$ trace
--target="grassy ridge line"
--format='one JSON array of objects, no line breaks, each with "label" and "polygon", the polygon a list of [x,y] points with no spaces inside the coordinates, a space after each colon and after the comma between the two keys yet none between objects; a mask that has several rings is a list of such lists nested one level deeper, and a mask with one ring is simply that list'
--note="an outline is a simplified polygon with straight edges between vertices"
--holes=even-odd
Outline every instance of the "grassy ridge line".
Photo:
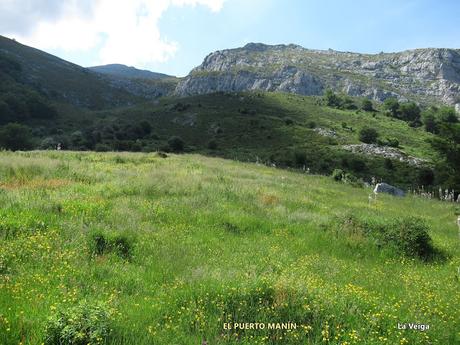
[{"label": "grassy ridge line", "polygon": [[[195,344],[206,338],[213,344],[297,344],[302,343],[409,344],[449,344],[458,341],[459,316],[458,281],[454,280],[456,267],[460,264],[453,204],[410,197],[401,200],[381,195],[373,205],[368,203],[369,191],[335,183],[325,177],[301,174],[254,165],[195,155],[172,155],[163,160],[154,154],[52,152],[4,153],[0,154],[0,222],[2,233],[6,228],[18,230],[15,236],[0,239],[0,340],[1,344],[42,343],[47,318],[61,308],[66,309],[85,299],[91,304],[101,301],[108,303],[113,319],[109,344]],[[328,230],[335,216],[349,212],[368,217],[391,218],[413,214],[424,218],[429,225],[435,245],[449,252],[451,257],[446,264],[427,264],[393,256],[360,239],[335,238]],[[91,258],[88,241],[95,231],[133,238],[132,260],[125,261],[112,252]],[[222,323],[230,320],[245,322],[294,321],[306,327],[289,333],[244,332],[237,335],[223,332]],[[431,328],[428,332],[397,331],[397,321],[429,323]]]}]

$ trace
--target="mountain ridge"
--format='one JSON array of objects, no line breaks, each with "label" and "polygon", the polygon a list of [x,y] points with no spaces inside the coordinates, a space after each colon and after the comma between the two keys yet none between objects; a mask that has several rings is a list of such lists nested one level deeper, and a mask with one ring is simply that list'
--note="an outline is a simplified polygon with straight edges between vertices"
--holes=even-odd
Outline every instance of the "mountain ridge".
[{"label": "mountain ridge", "polygon": [[392,53],[367,54],[330,50],[317,50],[307,49],[295,44],[268,45],[261,43],[249,43],[242,47],[216,51],[207,55],[201,64],[193,69],[176,87],[175,93],[180,96],[224,91],[224,92],[256,90],[289,92],[307,95],[321,95],[327,87],[352,96],[360,96],[382,101],[389,97],[396,97],[403,100],[413,99],[423,103],[442,103],[454,106],[460,111],[460,49],[442,48],[421,48]]},{"label": "mountain ridge", "polygon": [[151,79],[155,80],[160,79],[172,78],[173,76],[148,70],[140,69],[134,67],[116,63],[117,64],[111,64],[95,66],[87,67],[87,69],[91,70],[98,73],[119,77],[130,78]]}]

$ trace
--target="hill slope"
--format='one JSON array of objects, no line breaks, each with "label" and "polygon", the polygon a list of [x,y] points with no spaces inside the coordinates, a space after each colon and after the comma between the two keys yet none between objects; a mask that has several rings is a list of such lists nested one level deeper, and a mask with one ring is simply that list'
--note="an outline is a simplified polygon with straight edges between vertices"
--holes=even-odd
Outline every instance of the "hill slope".
[{"label": "hill slope", "polygon": [[[387,344],[458,344],[459,338],[460,305],[457,273],[460,257],[453,205],[414,197],[396,198],[382,196],[369,205],[367,189],[356,189],[324,177],[294,173],[267,167],[193,155],[171,155],[165,159],[153,154],[107,154],[60,152],[3,153],[0,158],[0,344],[41,344],[47,338],[56,340],[83,338],[85,343],[99,343],[90,334],[105,344],[199,344],[205,339],[210,344],[320,344],[324,343]],[[395,252],[386,243],[369,240],[358,228],[350,228],[350,219],[366,219],[380,228],[399,219],[408,220],[407,215],[416,216],[432,238],[435,247],[448,254],[449,259],[427,263]],[[289,330],[224,330],[224,322],[295,323],[298,328]],[[397,325],[406,321],[430,326],[426,331],[400,330]]]},{"label": "hill slope", "polygon": [[[13,79],[8,80],[12,84],[20,84],[32,89],[52,99],[81,107],[94,108],[104,108],[130,104],[139,101],[139,98],[122,89],[112,87],[105,78],[98,74],[39,50],[21,44],[13,40],[0,36],[0,60],[7,62],[2,63],[3,68],[9,60],[18,65],[18,69]],[[2,84],[6,84],[7,80],[2,80]]]},{"label": "hill slope", "polygon": [[423,103],[443,103],[460,106],[460,49],[423,49],[411,50],[398,53],[362,54],[348,52],[309,50],[296,45],[277,45],[273,46],[251,43],[241,48],[217,51],[207,56],[201,65],[194,69],[177,87],[176,93],[180,95],[200,94],[218,91],[235,91],[256,90],[292,92],[307,95],[320,95],[327,87],[355,96],[363,96],[381,101],[390,96],[417,100]]},{"label": "hill slope", "polygon": [[[422,128],[413,128],[403,121],[388,117],[381,113],[352,110],[338,110],[322,105],[319,98],[277,93],[241,93],[237,94],[218,94],[195,96],[184,98],[165,98],[131,107],[88,113],[80,116],[77,122],[74,118],[59,118],[52,126],[46,129],[45,142],[64,143],[65,149],[128,150],[147,151],[170,150],[169,140],[176,135],[184,141],[184,151],[247,161],[256,161],[299,169],[308,169],[316,173],[329,174],[337,167],[370,181],[372,176],[403,187],[427,185],[427,181],[421,181],[418,176],[425,167],[412,165],[395,157],[388,159],[382,156],[356,154],[345,150],[344,145],[360,144],[358,131],[365,127],[375,127],[383,141],[394,137],[399,143],[399,150],[406,155],[426,159],[429,163],[435,155],[428,141],[433,135]],[[55,133],[61,129],[65,129],[65,136]],[[78,130],[77,136],[70,134]]]},{"label": "hill slope", "polygon": [[110,75],[118,77],[130,78],[151,79],[159,79],[170,78],[171,76],[146,70],[142,70],[124,65],[120,64],[109,64],[107,65],[88,67],[88,69],[98,73]]}]

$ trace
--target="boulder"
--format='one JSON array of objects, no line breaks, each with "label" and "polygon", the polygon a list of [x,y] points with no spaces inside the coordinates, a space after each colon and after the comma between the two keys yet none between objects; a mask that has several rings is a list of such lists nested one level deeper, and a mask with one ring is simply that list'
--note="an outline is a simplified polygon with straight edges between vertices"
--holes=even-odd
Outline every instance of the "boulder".
[{"label": "boulder", "polygon": [[395,196],[403,197],[405,196],[405,192],[402,190],[398,188],[393,186],[386,183],[379,183],[375,186],[374,191],[375,194],[380,193],[386,193]]}]

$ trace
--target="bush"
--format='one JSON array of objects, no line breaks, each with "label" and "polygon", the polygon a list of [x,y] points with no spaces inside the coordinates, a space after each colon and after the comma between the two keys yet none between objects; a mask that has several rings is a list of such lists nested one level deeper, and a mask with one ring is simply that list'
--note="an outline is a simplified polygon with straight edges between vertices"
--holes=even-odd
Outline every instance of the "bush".
[{"label": "bush", "polygon": [[168,145],[171,151],[176,152],[181,152],[183,151],[185,147],[185,143],[184,142],[181,138],[177,136],[172,136],[168,141]]},{"label": "bush", "polygon": [[207,146],[208,146],[208,149],[212,150],[216,150],[218,146],[217,142],[215,140],[211,140],[211,142],[210,140]]},{"label": "bush", "polygon": [[307,162],[307,156],[305,151],[297,150],[294,153],[294,159],[296,166],[304,166]]},{"label": "bush", "polygon": [[98,256],[105,255],[110,253],[114,253],[119,257],[126,260],[131,260],[133,253],[134,242],[133,238],[123,234],[109,234],[99,231],[90,234],[89,241],[89,249],[91,256]]},{"label": "bush", "polygon": [[420,120],[420,115],[421,111],[418,105],[413,102],[409,102],[405,103],[402,103],[399,108],[400,115],[399,116],[400,119],[414,123]]},{"label": "bush", "polygon": [[107,305],[102,303],[92,303],[84,301],[77,305],[66,310],[60,310],[48,320],[45,329],[45,335],[44,344],[49,345],[64,345],[62,344],[75,345],[100,344],[106,343],[111,330],[110,321],[112,314]]},{"label": "bush", "polygon": [[314,121],[310,121],[307,123],[307,127],[311,129],[313,129],[317,127],[317,125]]},{"label": "bush", "polygon": [[398,148],[399,146],[399,140],[395,138],[387,138],[387,142],[386,145],[391,147]]},{"label": "bush", "polygon": [[340,107],[342,102],[341,101],[340,97],[335,94],[331,89],[327,89],[324,94],[324,100],[327,106],[334,107]]},{"label": "bush", "polygon": [[10,123],[0,128],[0,148],[14,151],[21,150],[27,150],[32,149],[33,146],[31,132],[29,127],[16,123]]},{"label": "bush", "polygon": [[396,98],[391,97],[386,99],[385,99],[383,104],[383,108],[389,112],[392,117],[398,117],[399,113],[400,104]]},{"label": "bush", "polygon": [[433,247],[431,238],[428,233],[429,229],[425,222],[422,219],[410,216],[392,220],[378,219],[374,218],[370,219],[360,219],[352,215],[346,215],[340,222],[340,230],[349,235],[355,236],[358,234],[369,239],[381,249],[386,248],[393,250],[397,253],[404,256],[426,260],[431,258],[439,252]]},{"label": "bush", "polygon": [[360,130],[359,135],[359,140],[362,142],[370,144],[378,142],[377,141],[377,139],[379,135],[377,131],[375,129],[371,128],[364,128]]},{"label": "bush", "polygon": [[100,143],[99,143],[95,145],[95,151],[98,152],[107,152],[111,150],[110,146],[106,144]]},{"label": "bush", "polygon": [[334,169],[331,176],[336,181],[342,181],[343,177],[345,174],[343,170],[341,169]]},{"label": "bush", "polygon": [[288,125],[293,125],[294,123],[294,122],[291,118],[287,117],[284,119],[285,124]]},{"label": "bush", "polygon": [[362,100],[361,108],[362,110],[367,111],[369,112],[374,111],[372,101],[366,98]]}]

